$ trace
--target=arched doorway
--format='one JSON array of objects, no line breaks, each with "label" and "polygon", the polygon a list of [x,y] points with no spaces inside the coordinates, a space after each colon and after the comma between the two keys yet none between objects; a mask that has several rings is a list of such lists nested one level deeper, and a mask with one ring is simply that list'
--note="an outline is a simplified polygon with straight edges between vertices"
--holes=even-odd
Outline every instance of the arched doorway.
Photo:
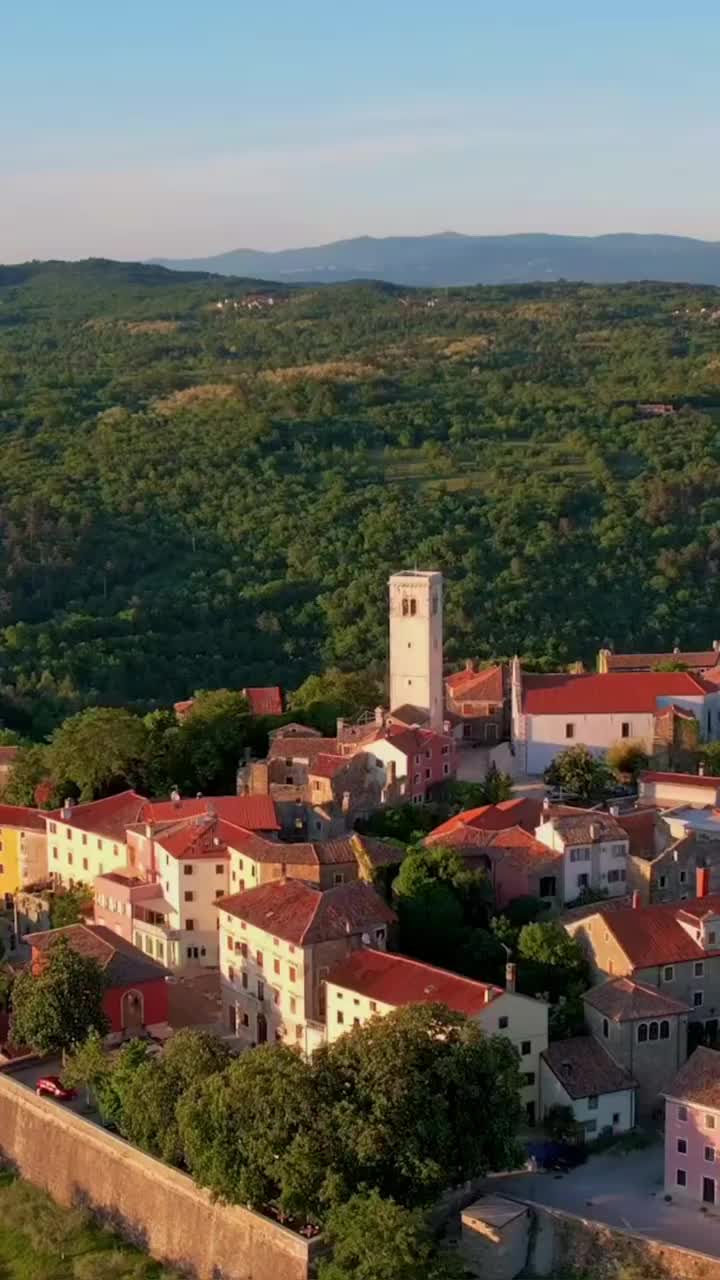
[{"label": "arched doorway", "polygon": [[267,1042],[267,1021],[264,1014],[261,1013],[257,1015],[257,1043],[262,1044]]},{"label": "arched doorway", "polygon": [[138,1031],[144,1026],[144,1001],[142,993],[135,990],[130,990],[123,993],[121,1005],[121,1017],[122,1029],[126,1031]]}]

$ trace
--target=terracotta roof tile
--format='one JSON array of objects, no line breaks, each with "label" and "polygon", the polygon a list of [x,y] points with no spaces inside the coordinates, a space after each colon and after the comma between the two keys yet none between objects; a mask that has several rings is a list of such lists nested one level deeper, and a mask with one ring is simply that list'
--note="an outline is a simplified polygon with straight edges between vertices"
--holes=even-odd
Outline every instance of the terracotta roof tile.
[{"label": "terracotta roof tile", "polygon": [[704,651],[683,651],[660,653],[620,654],[609,653],[607,657],[607,664],[608,672],[651,670],[659,664],[671,662],[680,663],[690,668],[711,668],[716,666],[720,657],[720,652],[711,649]]},{"label": "terracotta roof tile", "polygon": [[320,754],[337,754],[337,738],[311,737],[307,738],[289,734],[285,737],[278,735],[271,738],[268,754],[268,759],[283,758],[313,761]]},{"label": "terracotta roof tile", "polygon": [[542,817],[542,801],[526,797],[517,797],[494,804],[485,805],[459,813],[437,827],[430,833],[433,838],[447,834],[462,827],[474,827],[486,830],[499,830],[519,825],[530,831],[534,831]]},{"label": "terracotta roof tile", "polygon": [[689,1058],[674,1079],[665,1096],[697,1106],[704,1106],[714,1110],[720,1110],[720,1052],[699,1045]]},{"label": "terracotta roof tile", "polygon": [[[121,842],[125,841],[127,827],[140,820],[140,816],[144,807],[148,802],[146,798],[130,789],[119,794],[90,802],[73,805],[68,825],[77,829]],[[64,822],[60,809],[56,810],[46,816],[60,822]]]},{"label": "terracotta roof tile", "polygon": [[505,993],[502,988],[465,978],[449,971],[415,961],[404,956],[361,947],[354,951],[330,970],[327,982],[393,1007],[414,1003],[443,1003],[453,1010],[469,1016],[479,1013],[493,1000]]},{"label": "terracotta roof tile", "polygon": [[625,842],[627,838],[626,832],[615,817],[602,811],[567,808],[559,812],[555,810],[550,813],[549,818],[554,829],[568,845],[579,844],[588,845],[612,841]]},{"label": "terracotta roof tile", "polygon": [[155,823],[204,816],[216,815],[222,819],[247,830],[268,831],[277,831],[281,829],[274,803],[270,796],[259,794],[244,796],[212,796],[193,798],[182,798],[178,801],[145,801],[137,821]]},{"label": "terracotta roof tile", "polygon": [[655,845],[656,830],[658,826],[659,814],[658,809],[648,808],[617,814],[616,821],[629,839],[629,853],[633,856],[649,858],[654,857],[657,851]]},{"label": "terracotta roof tile", "polygon": [[272,686],[268,687],[249,687],[242,690],[247,699],[251,715],[258,717],[283,715],[283,705],[282,692],[279,686]]},{"label": "terracotta roof tile", "polygon": [[389,925],[395,922],[395,915],[371,886],[358,881],[338,886],[323,891],[301,880],[278,880],[219,900],[216,904],[220,910],[283,939],[301,945],[308,945],[323,941],[335,940],[364,932],[366,928]]},{"label": "terracotta roof tile", "polygon": [[25,939],[35,951],[45,955],[59,937],[65,937],[73,950],[84,956],[93,958],[105,973],[109,986],[124,986],[163,979],[169,974],[167,969],[106,927],[98,925],[77,924],[62,928],[27,934]]},{"label": "terracotta roof tile", "polygon": [[636,982],[626,977],[619,977],[608,981],[587,991],[583,997],[583,1001],[612,1021],[621,1022],[678,1015],[688,1012],[688,1006],[675,1000],[656,989]]},{"label": "terracotta roof tile", "polygon": [[642,771],[639,775],[639,782],[662,783],[684,785],[691,785],[716,791],[720,786],[720,777],[716,776],[656,771]]},{"label": "terracotta roof tile", "polygon": [[502,703],[504,698],[503,666],[494,665],[479,671],[466,669],[452,674],[445,679],[446,686],[456,701],[485,701]]},{"label": "terracotta roof tile", "polygon": [[528,714],[536,715],[654,713],[658,710],[657,700],[661,697],[700,696],[708,690],[700,677],[688,672],[656,672],[616,673],[582,675],[560,673],[545,675],[523,672],[523,710]]},{"label": "terracotta roof tile", "polygon": [[24,829],[29,829],[41,832],[46,832],[46,824],[47,814],[29,807],[0,804],[0,827],[12,827]]},{"label": "terracotta roof tile", "polygon": [[720,895],[708,895],[699,899],[634,908],[607,911],[605,903],[595,904],[595,913],[603,916],[607,928],[613,935],[634,968],[639,969],[700,959],[710,954],[720,954],[720,948],[707,953],[679,922],[678,918],[681,914],[693,921],[705,914],[720,914]]},{"label": "terracotta roof tile", "polygon": [[552,1042],[541,1055],[569,1096],[575,1100],[635,1088],[635,1082],[626,1070],[614,1061],[596,1040],[589,1035]]},{"label": "terracotta roof tile", "polygon": [[316,777],[332,778],[340,771],[347,766],[349,761],[352,757],[326,753],[320,753],[311,761],[308,767],[310,773]]}]

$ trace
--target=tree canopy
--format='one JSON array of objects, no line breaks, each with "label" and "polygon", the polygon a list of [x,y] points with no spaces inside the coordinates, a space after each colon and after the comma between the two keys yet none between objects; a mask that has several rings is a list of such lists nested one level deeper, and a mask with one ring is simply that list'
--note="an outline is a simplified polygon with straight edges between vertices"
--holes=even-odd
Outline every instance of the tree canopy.
[{"label": "tree canopy", "polygon": [[69,1050],[82,1043],[93,1030],[103,1034],[109,1029],[103,1006],[106,979],[96,961],[73,950],[64,936],[60,935],[50,946],[42,972],[36,976],[29,969],[19,975],[14,984],[12,996],[13,1007],[11,1029],[13,1043],[31,1048],[39,1054]]}]

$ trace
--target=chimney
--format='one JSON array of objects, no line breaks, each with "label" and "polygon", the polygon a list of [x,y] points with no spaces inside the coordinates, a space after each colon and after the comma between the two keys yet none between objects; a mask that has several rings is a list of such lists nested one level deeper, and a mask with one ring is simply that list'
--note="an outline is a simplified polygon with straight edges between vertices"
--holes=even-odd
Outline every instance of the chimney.
[{"label": "chimney", "polygon": [[449,736],[451,733],[452,728],[451,723],[448,719],[443,721],[442,730],[444,735]]},{"label": "chimney", "polygon": [[493,992],[491,987],[485,984],[484,991],[484,1003],[489,1004],[492,1000],[493,996]]},{"label": "chimney", "polygon": [[171,791],[170,798],[175,808],[181,808],[181,796],[179,791],[175,786]]},{"label": "chimney", "polygon": [[468,672],[474,672],[474,660],[471,658],[465,660],[465,670]]},{"label": "chimney", "polygon": [[589,828],[589,832],[591,841],[595,842],[600,838],[601,830],[599,824],[595,823],[591,823]]},{"label": "chimney", "polygon": [[637,909],[641,906],[640,900],[640,896],[639,891],[635,890],[632,894],[632,909]]},{"label": "chimney", "polygon": [[379,727],[384,727],[385,715],[384,709],[380,706],[376,706],[374,709],[374,718],[375,724]]},{"label": "chimney", "polygon": [[344,791],[342,797],[342,802],[341,806],[342,812],[345,815],[349,814],[351,806],[351,793],[348,791]]},{"label": "chimney", "polygon": [[396,783],[396,761],[391,760],[386,763],[386,785],[391,786]]},{"label": "chimney", "polygon": [[673,646],[673,654],[679,654],[680,650],[678,645]]},{"label": "chimney", "polygon": [[705,774],[705,765],[703,761],[700,761],[698,765],[698,776],[702,778]]},{"label": "chimney", "polygon": [[517,968],[516,963],[508,962],[505,969],[506,983],[506,990],[509,992],[515,992],[516,988]]},{"label": "chimney", "polygon": [[717,653],[720,649],[720,641],[716,640],[712,640],[712,647],[713,651]]},{"label": "chimney", "polygon": [[343,735],[345,723],[344,718],[337,717],[336,722],[336,736],[338,740],[341,740]]},{"label": "chimney", "polygon": [[72,817],[73,802],[70,797],[65,798],[61,812],[61,817],[64,822],[70,822]]},{"label": "chimney", "polygon": [[703,898],[708,895],[710,886],[710,871],[709,867],[701,866],[696,867],[696,898]]},{"label": "chimney", "polygon": [[542,810],[544,815],[548,815],[550,812],[550,801],[547,795],[543,799],[542,806]]},{"label": "chimney", "polygon": [[616,818],[619,816],[620,811],[620,807],[618,803],[614,803],[609,806],[609,811],[610,815]]}]

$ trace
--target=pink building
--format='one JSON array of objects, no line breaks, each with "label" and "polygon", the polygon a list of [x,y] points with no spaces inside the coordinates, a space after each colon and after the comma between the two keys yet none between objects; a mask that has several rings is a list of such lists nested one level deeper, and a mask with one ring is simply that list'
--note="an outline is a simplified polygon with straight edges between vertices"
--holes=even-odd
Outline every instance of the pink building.
[{"label": "pink building", "polygon": [[665,1192],[676,1200],[711,1206],[720,1203],[720,1052],[699,1046],[678,1073],[666,1095],[665,1150]]}]

